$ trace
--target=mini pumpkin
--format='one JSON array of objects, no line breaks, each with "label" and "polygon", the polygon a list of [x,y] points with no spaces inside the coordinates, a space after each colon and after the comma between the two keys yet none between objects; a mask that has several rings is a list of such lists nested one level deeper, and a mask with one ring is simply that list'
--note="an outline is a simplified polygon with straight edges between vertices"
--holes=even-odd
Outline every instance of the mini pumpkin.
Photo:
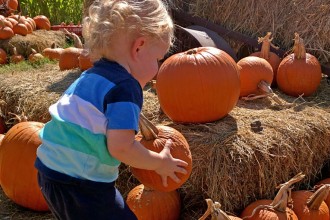
[{"label": "mini pumpkin", "polygon": [[293,53],[286,56],[281,62],[278,68],[277,77],[277,82],[279,89],[288,95],[297,97],[298,96],[309,96],[313,94],[317,89],[320,84],[322,77],[321,65],[315,56],[311,55],[310,53],[306,53],[305,46],[302,38],[300,38],[299,34],[295,33]]},{"label": "mini pumpkin", "polygon": [[126,201],[127,204],[139,220],[149,220],[153,219],[162,220],[178,220],[180,215],[181,202],[179,194],[176,190],[169,192],[163,192],[155,190],[149,189],[151,188],[145,187],[142,183],[134,188],[128,193]]},{"label": "mini pumpkin", "polygon": [[147,170],[131,167],[130,169],[134,177],[135,177],[143,184],[147,187],[156,190],[164,192],[169,192],[177,189],[188,180],[192,170],[192,156],[189,147],[189,145],[184,137],[180,132],[175,129],[168,126],[161,125],[155,126],[146,118],[141,114],[140,117],[140,127],[141,133],[137,135],[136,140],[140,142],[144,147],[150,150],[158,153],[162,151],[167,139],[171,139],[173,143],[172,142],[171,149],[171,155],[175,158],[183,160],[189,164],[186,168],[187,174],[176,173],[180,181],[179,183],[175,182],[170,178],[168,178],[168,186],[166,187],[163,186],[161,177],[153,170]]},{"label": "mini pumpkin", "polygon": [[36,25],[36,29],[41,29],[50,30],[51,28],[51,24],[48,18],[44,15],[38,15],[34,17],[33,18],[33,19]]}]

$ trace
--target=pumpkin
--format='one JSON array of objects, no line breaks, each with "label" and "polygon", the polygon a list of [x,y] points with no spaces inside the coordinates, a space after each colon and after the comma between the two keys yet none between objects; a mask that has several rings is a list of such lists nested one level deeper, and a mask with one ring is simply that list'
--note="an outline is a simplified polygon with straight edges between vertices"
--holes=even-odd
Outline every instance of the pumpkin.
[{"label": "pumpkin", "polygon": [[38,15],[34,17],[33,18],[33,19],[36,25],[36,29],[41,29],[50,30],[51,28],[51,24],[48,18],[49,17],[47,17],[43,15]]},{"label": "pumpkin", "polygon": [[150,150],[158,153],[162,151],[167,139],[171,139],[173,143],[172,143],[170,152],[173,157],[179,159],[183,160],[189,164],[185,168],[188,174],[175,173],[181,181],[179,183],[175,182],[170,178],[167,179],[168,184],[167,188],[163,186],[161,176],[153,170],[147,170],[131,167],[130,169],[134,177],[147,187],[156,190],[164,192],[169,192],[178,189],[181,185],[187,181],[191,173],[192,169],[192,158],[188,143],[184,137],[180,132],[175,129],[168,126],[161,125],[155,126],[146,118],[141,114],[139,123],[141,132],[137,135],[136,140],[140,142],[143,146]]},{"label": "pumpkin", "polygon": [[280,185],[281,186],[278,192],[273,200],[263,199],[254,201],[244,208],[240,216],[240,217],[244,219],[255,220],[273,220],[271,219],[285,220],[289,219],[294,220],[298,220],[298,218],[294,211],[290,208],[289,208],[287,203],[292,199],[290,198],[291,192],[291,186],[295,183],[303,179],[305,175],[299,172],[298,174],[285,183]]},{"label": "pumpkin", "polygon": [[299,37],[299,34],[295,33],[293,53],[286,56],[281,62],[278,68],[277,77],[277,82],[279,89],[288,95],[297,97],[298,96],[309,96],[313,94],[317,89],[321,81],[322,77],[321,65],[320,64],[316,57],[306,52],[304,44],[303,39]]},{"label": "pumpkin", "polygon": [[179,219],[181,204],[179,193],[175,190],[170,192],[163,192],[155,190],[150,189],[145,187],[142,183],[134,188],[128,193],[126,201],[127,204],[139,220],[150,220],[154,219],[161,220],[175,220]]},{"label": "pumpkin", "polygon": [[28,57],[29,62],[33,63],[41,61],[43,58],[44,60],[44,56],[40,53],[38,53],[35,49],[31,48],[31,53]]},{"label": "pumpkin", "polygon": [[57,48],[55,43],[53,43],[50,48],[46,48],[42,51],[42,55],[45,57],[46,57],[51,60],[59,60],[61,54],[64,49],[62,48]]},{"label": "pumpkin", "polygon": [[19,55],[15,46],[12,48],[13,54],[10,58],[10,62],[13,63],[17,63],[21,62],[25,60],[24,56],[20,54]]},{"label": "pumpkin", "polygon": [[5,50],[1,48],[0,49],[0,64],[6,64],[7,62],[7,54]]},{"label": "pumpkin", "polygon": [[222,212],[220,203],[217,202],[213,203],[214,202],[210,199],[206,199],[206,200],[208,207],[206,211],[203,215],[203,216],[198,219],[199,220],[205,220],[210,214],[212,219],[213,220],[243,220],[240,218],[235,216],[227,215],[223,210]]},{"label": "pumpkin", "polygon": [[248,96],[253,94],[255,95],[263,93],[258,87],[259,83],[263,81],[269,85],[271,85],[273,78],[273,70],[271,66],[265,59],[259,57],[251,56],[247,56],[249,57],[245,57],[238,61],[237,65],[238,65],[240,76],[240,97],[243,97]]},{"label": "pumpkin", "polygon": [[13,26],[10,21],[9,21],[5,19],[0,19],[0,40],[5,40],[10,38],[14,36],[14,31],[12,29]]},{"label": "pumpkin", "polygon": [[92,67],[93,65],[92,61],[90,59],[89,55],[87,51],[83,50],[79,56],[78,58],[79,62],[79,68],[83,71],[88,69]]},{"label": "pumpkin", "polygon": [[3,2],[6,1],[8,8],[10,8],[12,12],[17,10],[18,6],[18,0],[3,0]]},{"label": "pumpkin", "polygon": [[201,47],[191,49],[187,51],[175,54],[164,61],[160,67],[156,80],[156,89],[160,106],[164,113],[172,120],[176,122],[187,123],[201,123],[212,122],[226,116],[235,106],[238,100],[240,87],[238,68],[233,58],[223,51],[214,47]]},{"label": "pumpkin", "polygon": [[314,193],[310,191],[304,190],[300,190],[292,192],[293,208],[294,211],[300,220],[329,220],[329,209],[327,205],[324,201],[328,195],[330,190],[330,185],[324,185],[315,192]]},{"label": "pumpkin", "polygon": [[18,205],[37,211],[44,211],[48,210],[48,207],[41,192],[37,182],[37,169],[33,166],[36,158],[36,151],[41,142],[38,135],[44,124],[39,122],[31,122],[20,122],[9,129],[1,143],[0,152],[0,184],[6,196]]},{"label": "pumpkin", "polygon": [[270,37],[272,33],[271,32],[267,32],[266,36],[259,38],[258,39],[258,43],[262,43],[261,51],[252,53],[250,56],[256,56],[262,58],[263,58],[268,62],[269,62],[272,67],[273,73],[272,87],[277,85],[276,82],[277,70],[279,65],[281,61],[279,56],[276,54],[270,51],[270,46],[274,47],[274,48],[278,49],[278,47],[276,47],[270,42],[274,39]]},{"label": "pumpkin", "polygon": [[[321,180],[318,182],[316,184],[315,188],[318,188],[324,185],[325,184],[330,184],[330,178],[326,178],[326,179]],[[330,192],[327,197],[324,199],[326,200],[324,200],[327,205],[328,205],[328,206],[330,210]]]},{"label": "pumpkin", "polygon": [[71,47],[70,47],[63,49],[63,50],[60,55],[59,62],[59,66],[60,70],[66,70],[70,69],[79,68],[79,61],[78,57],[79,57],[83,49],[81,48]]}]

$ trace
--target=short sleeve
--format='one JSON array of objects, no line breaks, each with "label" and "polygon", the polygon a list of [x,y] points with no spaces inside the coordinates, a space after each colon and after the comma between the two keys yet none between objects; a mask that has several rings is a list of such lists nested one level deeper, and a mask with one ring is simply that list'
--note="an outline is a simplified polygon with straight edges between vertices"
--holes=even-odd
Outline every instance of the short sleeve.
[{"label": "short sleeve", "polygon": [[136,134],[138,131],[138,125],[139,115],[141,111],[142,106],[143,98],[142,90],[139,84],[131,80],[127,80],[115,86],[109,92],[105,97],[105,116],[108,120],[107,129],[122,129],[135,130]]}]

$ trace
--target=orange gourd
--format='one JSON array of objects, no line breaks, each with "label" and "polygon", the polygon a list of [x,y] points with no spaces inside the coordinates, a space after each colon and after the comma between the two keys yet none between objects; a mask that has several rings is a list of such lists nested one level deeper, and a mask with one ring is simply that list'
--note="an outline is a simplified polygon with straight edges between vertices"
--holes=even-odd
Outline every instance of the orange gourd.
[{"label": "orange gourd", "polygon": [[45,57],[46,57],[51,60],[59,60],[62,52],[65,49],[61,48],[57,48],[55,44],[56,43],[53,43],[50,48],[46,48],[42,51],[42,55]]},{"label": "orange gourd", "polygon": [[4,40],[9,39],[14,36],[14,31],[12,29],[13,26],[10,21],[8,21],[5,19],[0,19],[0,40]]},{"label": "orange gourd", "polygon": [[44,60],[44,56],[40,53],[35,50],[36,49],[31,48],[31,53],[28,57],[29,62],[33,63],[41,61],[43,58]]},{"label": "orange gourd", "polygon": [[293,208],[294,211],[300,220],[329,220],[329,209],[327,205],[324,201],[328,194],[330,189],[330,185],[324,185],[315,192],[314,193],[310,191],[304,190],[300,190],[292,192]]},{"label": "orange gourd", "polygon": [[304,96],[309,96],[313,94],[317,89],[321,81],[322,76],[321,67],[319,62],[316,57],[306,52],[304,44],[302,40],[297,33],[295,33],[294,46],[293,50],[294,52],[284,58],[281,62],[278,68],[277,77],[277,82],[279,89],[288,95],[297,97],[301,95]]},{"label": "orange gourd", "polygon": [[262,58],[263,58],[269,62],[272,67],[273,71],[273,75],[272,86],[276,86],[277,85],[276,82],[277,70],[279,65],[281,61],[279,56],[276,54],[270,51],[270,46],[274,47],[274,48],[278,49],[278,47],[276,47],[270,42],[274,39],[272,38],[270,38],[272,33],[270,32],[269,31],[266,35],[266,36],[258,38],[258,43],[262,43],[261,51],[252,53],[250,56],[256,56]]},{"label": "orange gourd", "polygon": [[292,209],[288,207],[288,201],[292,200],[290,199],[291,191],[291,186],[295,183],[303,179],[305,175],[299,173],[287,182],[279,186],[281,186],[278,192],[273,200],[263,199],[252,202],[248,206],[244,208],[240,216],[242,219],[257,220],[274,220],[272,219],[281,220],[288,220],[286,219],[294,220],[298,220],[298,217]]},{"label": "orange gourd", "polygon": [[13,63],[17,63],[21,62],[25,60],[24,56],[20,54],[18,54],[16,47],[14,47],[12,48],[13,54],[10,58],[10,62]]},{"label": "orange gourd", "polygon": [[72,69],[79,68],[79,61],[78,57],[79,57],[83,49],[81,48],[71,47],[70,47],[63,49],[63,50],[60,55],[59,62],[59,66],[60,70],[67,70]]},{"label": "orange gourd", "polygon": [[183,52],[175,54],[164,61],[160,67],[157,77],[156,88],[160,105],[165,114],[172,120],[176,122],[187,123],[199,123],[212,122],[226,116],[235,106],[239,97],[240,86],[238,69],[236,63],[226,52],[214,47],[199,47]]},{"label": "orange gourd", "polygon": [[0,64],[6,64],[7,62],[7,54],[5,50],[1,48],[0,49]]},{"label": "orange gourd", "polygon": [[48,210],[48,207],[41,192],[37,182],[37,169],[33,166],[36,158],[36,151],[41,142],[38,136],[39,133],[44,124],[39,122],[29,122],[20,122],[9,129],[1,143],[0,152],[0,183],[5,195],[17,204],[36,211],[44,211]]},{"label": "orange gourd", "polygon": [[271,66],[265,59],[259,57],[251,56],[250,56],[242,58],[237,64],[239,68],[240,78],[240,83],[241,87],[240,92],[240,97],[243,97],[251,95],[261,94],[262,92],[259,88],[258,86],[261,81],[265,82],[269,85],[271,85],[273,78],[273,70]]},{"label": "orange gourd", "polygon": [[192,170],[192,156],[187,142],[183,135],[178,131],[171,127],[162,125],[156,127],[141,114],[140,117],[140,128],[141,132],[136,138],[143,146],[150,150],[158,153],[163,150],[165,144],[167,139],[171,139],[173,143],[172,142],[171,149],[171,155],[175,158],[183,160],[187,162],[189,166],[185,167],[187,174],[183,174],[179,173],[176,174],[180,180],[180,183],[174,182],[171,178],[167,178],[168,184],[167,188],[163,186],[161,178],[159,174],[152,170],[147,170],[131,167],[131,171],[134,177],[135,177],[143,184],[147,187],[156,190],[164,192],[169,192],[177,189],[188,180]]},{"label": "orange gourd", "polygon": [[150,189],[141,184],[137,186],[130,191],[127,196],[126,202],[129,207],[133,212],[139,220],[150,220],[154,219],[161,220],[175,220],[179,219],[181,204],[179,193],[175,190],[170,192],[163,192]]},{"label": "orange gourd", "polygon": [[93,64],[90,59],[88,52],[87,52],[83,50],[78,58],[79,62],[79,68],[83,71],[88,69],[92,67],[93,65]]},{"label": "orange gourd", "polygon": [[33,18],[33,19],[36,25],[36,29],[41,29],[50,30],[51,26],[51,24],[48,18],[49,17],[47,17],[43,15],[38,15]]}]

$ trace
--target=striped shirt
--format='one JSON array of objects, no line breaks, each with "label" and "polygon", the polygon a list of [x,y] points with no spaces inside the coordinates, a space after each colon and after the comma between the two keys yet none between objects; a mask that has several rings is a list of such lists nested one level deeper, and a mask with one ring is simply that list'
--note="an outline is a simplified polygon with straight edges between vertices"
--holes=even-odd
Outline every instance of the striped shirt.
[{"label": "striped shirt", "polygon": [[[76,178],[90,180],[100,182],[112,182],[118,178],[118,168],[120,161],[116,160],[109,152],[107,146],[106,131],[109,129],[129,129],[138,131],[138,119],[142,106],[143,98],[142,89],[137,81],[120,64],[102,58],[100,61],[96,62],[92,68],[82,73],[80,77],[68,88],[57,102],[49,107],[49,111],[52,118],[44,127],[40,132],[40,136],[42,143],[37,150],[37,157],[42,163],[36,163],[36,167],[44,165],[45,167]],[[39,169],[44,171],[44,167],[39,167]]]}]

